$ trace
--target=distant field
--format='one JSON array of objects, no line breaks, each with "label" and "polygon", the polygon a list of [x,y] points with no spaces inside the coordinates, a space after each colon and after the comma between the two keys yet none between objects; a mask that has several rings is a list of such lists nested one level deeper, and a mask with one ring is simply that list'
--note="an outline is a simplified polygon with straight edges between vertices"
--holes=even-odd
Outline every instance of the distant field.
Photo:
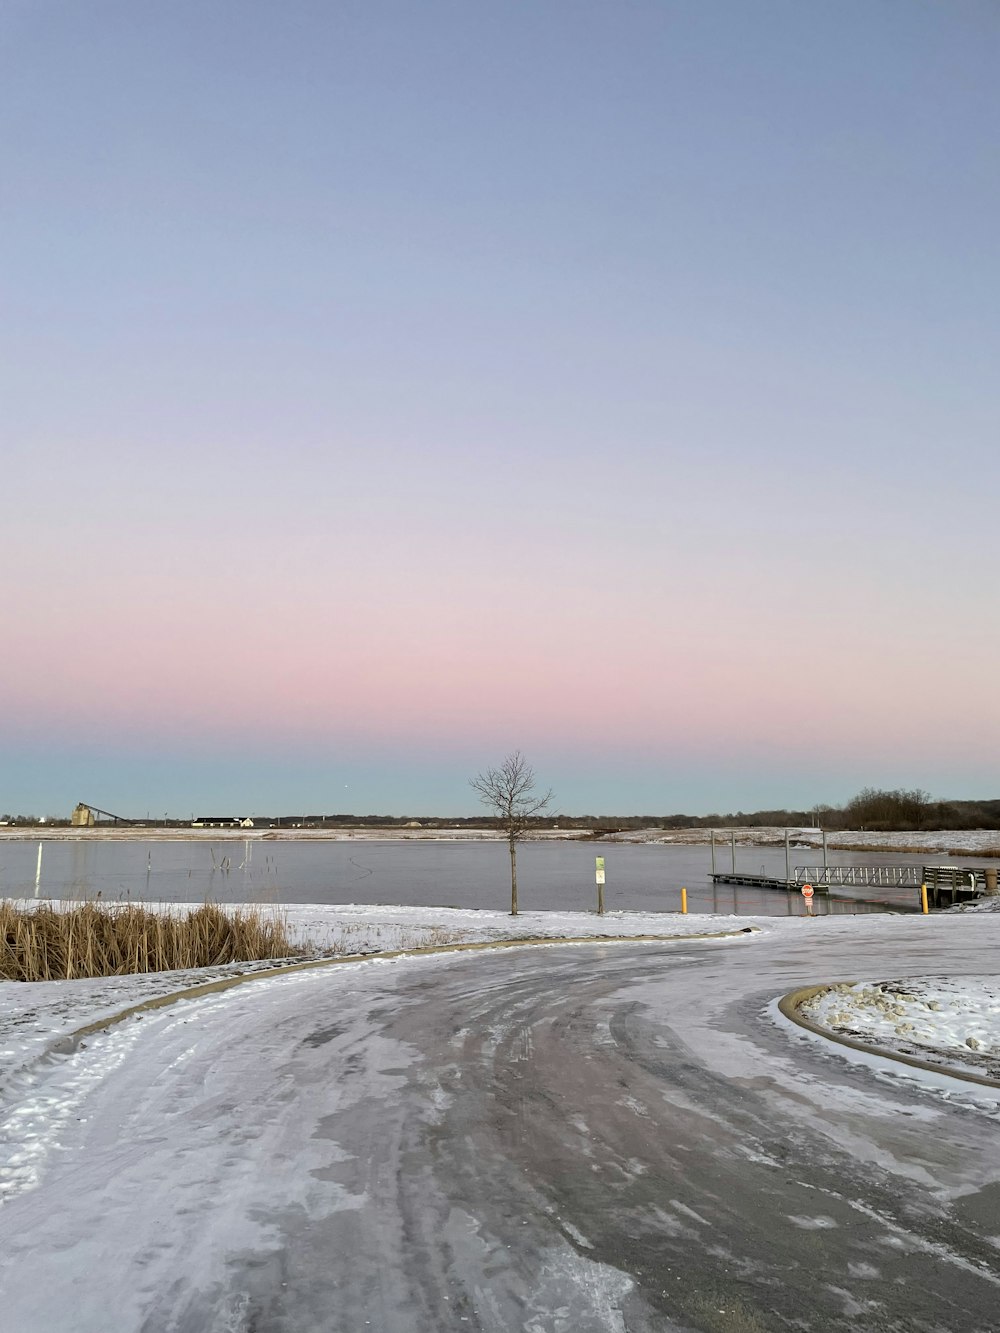
[{"label": "distant field", "polygon": [[[489,827],[423,828],[407,827],[285,828],[177,827],[100,825],[88,828],[45,826],[0,826],[0,840],[142,841],[263,842],[380,842],[421,841],[468,843],[505,840],[503,834]],[[828,849],[858,852],[930,853],[1000,858],[1000,829],[887,832],[844,830],[828,833]],[[647,828],[597,836],[589,829],[545,829],[532,832],[528,839],[540,841],[596,841],[626,844],[655,844],[679,846],[706,846],[711,840],[711,829],[699,828],[686,829]],[[717,844],[726,845],[734,831],[737,846],[783,846],[785,829],[776,827],[730,829],[720,825],[715,831]],[[817,829],[789,829],[794,847],[822,847],[822,835]]]}]

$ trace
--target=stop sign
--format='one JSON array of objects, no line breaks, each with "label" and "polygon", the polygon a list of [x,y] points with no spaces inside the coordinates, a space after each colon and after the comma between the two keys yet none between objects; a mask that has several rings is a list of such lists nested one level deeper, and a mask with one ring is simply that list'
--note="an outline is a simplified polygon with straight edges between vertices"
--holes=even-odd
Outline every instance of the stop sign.
[{"label": "stop sign", "polygon": [[804,898],[811,899],[814,894],[814,888],[809,884],[807,883],[802,886],[801,892]]}]

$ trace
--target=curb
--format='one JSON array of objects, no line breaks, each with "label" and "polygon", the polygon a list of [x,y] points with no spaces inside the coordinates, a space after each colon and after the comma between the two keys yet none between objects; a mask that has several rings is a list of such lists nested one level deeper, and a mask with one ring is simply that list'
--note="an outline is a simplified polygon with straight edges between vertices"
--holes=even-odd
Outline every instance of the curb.
[{"label": "curb", "polygon": [[58,1038],[48,1048],[49,1053],[70,1054],[83,1039],[115,1026],[133,1016],[162,1008],[184,1000],[192,1000],[259,980],[351,963],[366,963],[381,960],[511,948],[526,946],[697,941],[728,939],[758,933],[760,927],[746,927],[739,930],[703,934],[558,937],[530,937],[427,946],[309,960],[232,976],[190,987],[146,1000],[105,1018],[97,1020]]},{"label": "curb", "polygon": [[837,984],[855,984],[851,982],[827,983],[799,988],[781,997],[778,1001],[778,1008],[782,1015],[798,1026],[830,1041],[863,1053],[894,1061],[918,1069],[934,1073],[977,1085],[1000,1089],[1000,1079],[957,1070],[943,1064],[935,1063],[917,1057],[890,1051],[882,1047],[844,1036],[809,1019],[801,1013],[801,1006],[818,995],[833,989]]}]

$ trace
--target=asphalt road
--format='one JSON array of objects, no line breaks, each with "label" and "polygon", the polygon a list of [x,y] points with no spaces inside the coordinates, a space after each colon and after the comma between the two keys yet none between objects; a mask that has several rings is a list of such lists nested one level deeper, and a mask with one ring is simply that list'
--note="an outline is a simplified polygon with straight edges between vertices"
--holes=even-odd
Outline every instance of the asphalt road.
[{"label": "asphalt road", "polygon": [[1000,1324],[1000,1160],[997,1107],[972,1092],[933,1090],[904,1074],[889,1077],[774,1019],[771,1001],[796,985],[827,979],[993,970],[997,929],[967,917],[945,922],[884,918],[871,928],[828,918],[796,932],[728,943],[563,946],[349,967],[255,983],[129,1023],[44,1071],[22,1097],[48,1100],[59,1143],[40,1156],[39,1180],[0,1209],[0,1326],[23,1333],[362,1333],[507,1333],[806,1330],[994,1331]]}]

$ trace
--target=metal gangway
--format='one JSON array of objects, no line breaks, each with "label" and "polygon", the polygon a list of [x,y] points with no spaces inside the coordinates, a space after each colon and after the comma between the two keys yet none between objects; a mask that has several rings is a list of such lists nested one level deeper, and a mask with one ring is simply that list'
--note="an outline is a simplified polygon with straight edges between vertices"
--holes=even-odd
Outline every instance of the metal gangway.
[{"label": "metal gangway", "polygon": [[846,886],[882,886],[893,887],[906,886],[919,887],[926,879],[924,867],[915,865],[801,866],[794,866],[794,883],[796,887],[808,883],[817,889]]}]

